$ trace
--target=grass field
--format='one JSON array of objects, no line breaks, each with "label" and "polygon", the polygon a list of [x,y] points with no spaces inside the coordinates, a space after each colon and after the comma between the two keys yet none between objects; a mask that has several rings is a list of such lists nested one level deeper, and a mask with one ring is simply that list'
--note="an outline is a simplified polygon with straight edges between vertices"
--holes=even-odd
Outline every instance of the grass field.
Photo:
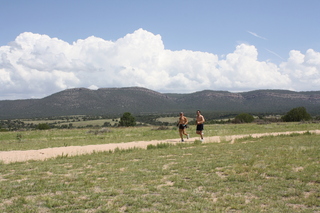
[{"label": "grass field", "polygon": [[[320,136],[306,133],[302,135],[293,134],[286,136],[255,138],[249,137],[237,140],[232,145],[228,142],[203,144],[197,142],[189,144],[183,143],[176,145],[164,144],[149,146],[147,150],[139,149],[117,150],[113,153],[103,152],[73,157],[62,156],[44,161],[32,161],[20,163],[0,164],[0,212],[320,212]],[[16,138],[17,131],[0,133],[1,150],[5,150],[39,148],[43,146],[60,146],[78,144],[78,145],[146,140],[177,137],[177,129],[157,130],[153,127],[138,127],[134,128],[114,128],[111,132],[95,133],[88,133],[89,130],[57,130],[22,132],[21,141]],[[320,129],[319,124],[305,124],[291,123],[262,125],[247,124],[243,125],[205,125],[205,136],[226,135]],[[195,127],[190,127],[188,131],[193,132]]]},{"label": "grass field", "polygon": [[[162,130],[157,130],[159,127],[151,126],[146,127],[113,128],[89,129],[63,129],[39,130],[15,132],[0,132],[0,151],[21,150],[39,149],[53,147],[58,147],[80,145],[103,144],[124,142],[157,140],[179,138],[178,130],[175,126]],[[239,125],[231,124],[227,124],[205,125],[205,129],[204,132],[205,136],[219,136],[273,132],[280,132],[302,130],[308,131],[309,130],[320,129],[320,123],[273,123],[271,124],[258,125],[256,124],[243,124]],[[195,130],[195,126],[190,125],[187,131],[191,137],[196,137]]]}]

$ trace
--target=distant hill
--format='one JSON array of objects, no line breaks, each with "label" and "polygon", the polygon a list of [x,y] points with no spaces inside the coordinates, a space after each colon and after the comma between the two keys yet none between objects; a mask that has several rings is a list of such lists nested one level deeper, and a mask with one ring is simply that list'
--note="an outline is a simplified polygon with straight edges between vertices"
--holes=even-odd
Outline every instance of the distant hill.
[{"label": "distant hill", "polygon": [[104,88],[96,90],[92,90],[84,88],[68,89],[51,95],[41,99],[9,100],[0,101],[0,119],[28,118],[71,115],[119,115],[125,112],[130,112],[134,114],[167,113],[175,113],[180,111],[189,112],[193,112],[199,109],[203,111],[221,113],[238,113],[242,112],[255,113],[274,113],[283,114],[293,108],[297,107],[304,106],[311,115],[320,115],[320,91],[306,92],[296,92],[284,90],[259,90],[247,92],[235,93],[224,91],[218,91],[206,90],[193,93],[183,94],[170,93],[166,94],[139,87],[127,87],[125,88]]}]

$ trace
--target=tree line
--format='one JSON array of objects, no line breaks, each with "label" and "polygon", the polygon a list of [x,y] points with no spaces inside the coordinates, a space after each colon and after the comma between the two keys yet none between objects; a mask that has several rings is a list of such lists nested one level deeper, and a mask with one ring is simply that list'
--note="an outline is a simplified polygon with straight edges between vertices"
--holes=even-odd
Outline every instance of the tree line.
[{"label": "tree line", "polygon": [[[236,115],[232,114],[228,114],[214,115],[221,118],[229,116],[229,119],[213,119],[213,115],[208,112],[208,117],[206,114],[206,123],[210,124],[219,123],[250,123],[258,119],[261,122],[287,122],[308,121],[312,120],[320,121],[320,116],[313,117],[307,112],[305,107],[298,107],[290,110],[286,114],[279,118],[266,118],[259,114],[256,119],[252,114],[246,113],[241,113]],[[65,129],[69,129],[74,128],[72,122],[76,122],[81,120],[86,121],[90,120],[107,119],[111,118],[107,116],[64,116],[62,117],[52,117],[46,118],[47,122],[35,124],[31,123],[27,123],[20,120],[0,120],[0,131],[14,131],[24,129],[35,129],[42,130],[54,128]],[[136,126],[138,122],[151,125],[161,126],[165,126],[174,125],[167,122],[161,122],[156,119],[160,117],[163,117],[163,115],[139,115],[135,116],[129,112],[125,112],[120,118],[120,121],[113,119],[114,121],[118,121],[114,125],[115,127],[119,126],[120,127]],[[56,122],[51,123],[48,121],[57,120],[59,119],[71,123],[65,124],[66,123],[60,124]],[[105,122],[101,127],[109,127],[112,125],[108,122]],[[88,128],[93,127],[92,125],[88,125],[79,128]],[[41,120],[45,120],[42,118],[35,118],[34,121]],[[174,116],[174,114],[167,114],[166,116]],[[193,121],[188,122],[192,125]]]}]

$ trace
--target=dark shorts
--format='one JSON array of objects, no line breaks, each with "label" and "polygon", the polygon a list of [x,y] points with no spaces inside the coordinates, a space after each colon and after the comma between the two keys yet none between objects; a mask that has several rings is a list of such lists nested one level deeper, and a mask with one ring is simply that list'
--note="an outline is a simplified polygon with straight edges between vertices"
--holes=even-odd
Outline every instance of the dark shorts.
[{"label": "dark shorts", "polygon": [[198,124],[196,128],[196,131],[203,131],[204,127],[204,125],[202,124]]},{"label": "dark shorts", "polygon": [[179,124],[179,129],[185,129],[187,127],[185,125],[181,124]]}]

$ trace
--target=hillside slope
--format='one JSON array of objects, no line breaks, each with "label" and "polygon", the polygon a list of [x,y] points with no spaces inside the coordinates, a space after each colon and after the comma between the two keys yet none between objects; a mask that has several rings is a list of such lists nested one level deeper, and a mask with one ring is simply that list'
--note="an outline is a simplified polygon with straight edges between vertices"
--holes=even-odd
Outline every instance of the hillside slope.
[{"label": "hillside slope", "polygon": [[181,111],[189,112],[193,112],[198,109],[210,112],[219,112],[238,113],[242,112],[255,113],[278,113],[282,114],[295,107],[304,106],[310,114],[315,115],[320,114],[320,91],[312,92],[296,92],[284,90],[261,90],[239,93],[233,93],[225,91],[216,91],[206,90],[198,92],[185,94],[164,94],[140,87],[128,87],[124,88],[105,88],[94,90],[83,88],[68,89],[51,95],[41,99],[13,100],[8,100],[0,101],[0,119],[27,118],[72,115],[110,115],[121,114],[125,112],[130,112],[136,114],[165,113],[173,113]]}]

